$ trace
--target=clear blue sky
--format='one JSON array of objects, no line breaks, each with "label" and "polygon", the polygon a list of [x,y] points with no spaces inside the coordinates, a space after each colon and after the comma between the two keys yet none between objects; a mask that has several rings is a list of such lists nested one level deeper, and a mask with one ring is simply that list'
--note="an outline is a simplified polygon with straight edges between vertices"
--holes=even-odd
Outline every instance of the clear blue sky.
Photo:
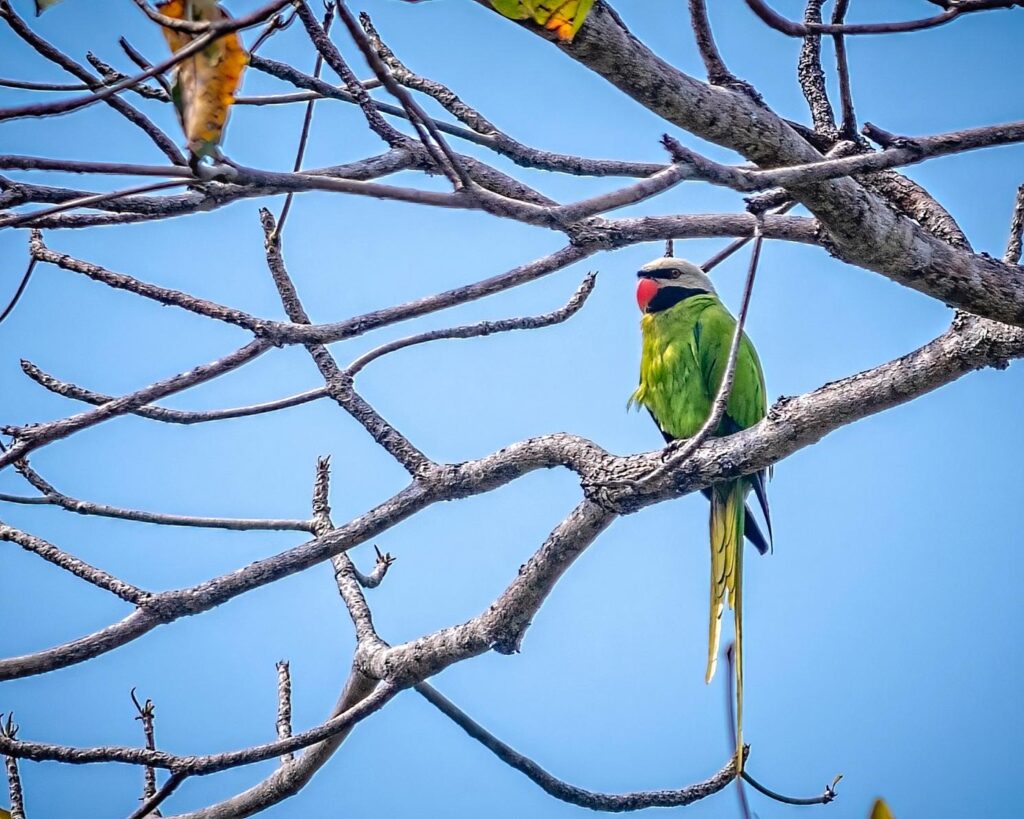
[{"label": "clear blue sky", "polygon": [[[886,795],[898,817],[1015,816],[1020,699],[1021,537],[1024,431],[1017,421],[1024,380],[1020,364],[972,375],[921,400],[841,430],[780,464],[770,488],[776,526],[775,554],[747,561],[747,730],[753,773],[776,790],[811,796],[842,771],[840,799],[828,808],[795,809],[750,796],[758,816],[864,817],[875,795]],[[615,522],[559,584],[514,657],[490,655],[451,668],[433,682],[504,740],[574,784],[609,791],[681,786],[713,773],[729,756],[722,687],[704,685],[707,564],[705,501],[691,496]],[[625,413],[639,354],[633,270],[662,250],[653,244],[601,255],[527,287],[334,346],[342,363],[391,337],[450,323],[546,311],[562,303],[588,269],[601,270],[595,295],[571,322],[541,331],[413,348],[375,363],[358,379],[361,392],[426,453],[439,461],[477,457],[529,435],[568,429],[619,453],[655,449],[661,440],[646,416]],[[128,689],[155,700],[160,747],[185,754],[227,750],[273,738],[276,659],[293,664],[296,729],[318,724],[333,704],[348,667],[353,637],[326,564],[83,664],[0,687],[0,711],[14,710],[25,738],[89,745],[140,742]],[[301,517],[307,514],[315,458],[330,453],[334,464],[333,505],[338,522],[360,513],[404,485],[402,471],[338,408],[321,402],[271,416],[185,428],[121,418],[44,449],[32,461],[61,491],[101,502],[189,514]],[[515,137],[543,149],[659,161],[662,122],[544,43],[467,0],[365,0],[382,34],[412,68],[449,84]],[[301,294],[316,321],[340,319],[495,274],[561,246],[561,235],[486,217],[319,193],[298,199],[285,236],[286,256]],[[121,293],[51,267],[41,267],[16,313],[0,329],[0,421],[19,423],[57,418],[81,409],[27,382],[18,358],[95,389],[119,394],[227,352],[246,340],[241,332]],[[362,726],[304,793],[267,816],[578,817],[591,814],[553,800],[465,736],[411,691]],[[796,394],[904,353],[943,331],[952,313],[939,303],[810,248],[773,243],[766,247],[749,323],[773,396]],[[485,497],[437,506],[378,539],[399,561],[370,599],[382,637],[395,643],[471,617],[488,604],[580,496],[571,474],[555,471],[530,476]],[[849,44],[858,114],[894,132],[921,134],[1023,117],[1018,86],[1024,11],[973,15],[944,28],[908,37],[855,39]],[[247,200],[216,212],[155,224],[48,234],[50,246],[158,283],[277,318],[282,312],[263,262],[257,206]],[[4,504],[0,516],[138,585],[157,590],[192,584],[296,544],[301,536],[160,528]],[[31,652],[88,632],[126,614],[126,607],[10,545],[0,550],[0,655]],[[1010,147],[934,161],[909,170],[951,209],[978,250],[1002,254],[1014,189],[1024,180],[1024,148]],[[738,0],[715,0],[711,16],[724,56],[782,115],[808,120],[794,76],[798,43],[762,27]],[[163,157],[110,109],[98,106],[53,121],[4,123],[3,152],[157,163]],[[123,816],[134,806],[142,776],[138,768],[22,765],[30,817]],[[115,39],[122,33],[151,57],[164,53],[159,33],[130,5],[69,0],[33,24],[80,59],[88,49],[124,67]],[[199,409],[266,400],[318,385],[306,351],[288,348],[169,403]],[[237,110],[229,128],[226,151],[245,165],[289,169],[303,112],[295,107]],[[637,35],[684,70],[702,76],[682,0],[620,0],[616,6]],[[351,161],[381,148],[350,106],[329,102],[318,107],[308,164]],[[733,193],[689,183],[629,213],[722,212],[742,206]],[[269,772],[268,763],[190,782],[167,804],[178,812],[227,796]],[[6,31],[0,32],[0,77],[64,80]],[[519,176],[564,201],[619,184],[516,170]],[[24,267],[25,233],[0,231],[0,291],[9,293]],[[298,25],[268,44],[266,55],[311,67],[313,55]],[[728,792],[678,812],[693,818],[737,816],[735,796]],[[736,258],[714,274],[726,300],[735,305],[746,258]],[[878,19],[892,3],[854,2],[853,19]],[[722,244],[695,240],[677,251],[699,262]],[[245,93],[284,89],[253,71]],[[0,474],[0,492],[24,490],[11,470]],[[89,185],[88,179],[35,175],[33,180]],[[368,544],[352,554],[365,570],[373,563]],[[736,156],[691,139],[688,143],[732,162]],[[775,0],[775,7],[796,16],[802,2]],[[177,134],[170,112],[151,105],[160,121]],[[5,105],[29,100],[26,94],[3,91]],[[924,2],[905,5],[908,14],[934,10]],[[235,14],[258,6],[237,0]]]}]

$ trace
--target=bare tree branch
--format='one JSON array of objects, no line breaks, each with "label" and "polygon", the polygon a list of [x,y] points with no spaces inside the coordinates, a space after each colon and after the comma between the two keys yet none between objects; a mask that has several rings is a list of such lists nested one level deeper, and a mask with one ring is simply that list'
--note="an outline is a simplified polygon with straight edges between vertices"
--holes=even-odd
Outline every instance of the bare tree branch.
[{"label": "bare tree branch", "polygon": [[218,754],[181,756],[157,750],[119,746],[80,748],[14,739],[0,735],[0,752],[22,759],[38,761],[49,760],[72,764],[88,764],[111,762],[166,769],[180,775],[201,776],[270,759],[283,753],[300,749],[349,729],[381,708],[397,694],[399,688],[384,682],[359,704],[318,726],[285,739]]},{"label": "bare tree branch", "polygon": [[132,585],[65,552],[43,540],[6,524],[0,520],[0,541],[12,542],[33,553],[95,587],[105,590],[125,601],[137,606],[144,605],[150,598],[150,593]]},{"label": "bare tree branch", "polygon": [[[276,724],[278,739],[286,739],[292,735],[291,681],[289,662],[281,659],[276,665],[278,680],[278,706]],[[281,756],[281,763],[286,766],[294,761],[294,755],[289,752]]]},{"label": "bare tree branch", "polygon": [[837,34],[850,35],[873,34],[887,34],[917,31],[945,24],[966,13],[998,9],[1009,9],[1022,6],[1020,0],[959,0],[941,13],[931,17],[905,21],[882,23],[852,24],[823,24],[818,21],[813,21],[802,24],[789,20],[776,12],[763,0],[746,0],[748,6],[761,20],[774,29],[790,36],[803,37],[809,34]]},{"label": "bare tree branch", "polygon": [[408,115],[409,120],[417,131],[424,146],[432,153],[438,165],[449,178],[457,191],[463,188],[473,189],[474,185],[458,157],[450,147],[433,121],[407,92],[396,82],[367,39],[365,34],[347,8],[344,0],[338,0],[335,10],[379,81],[399,102]]},{"label": "bare tree branch", "polygon": [[[112,85],[102,86],[86,96],[50,103],[38,103],[0,110],[0,121],[30,117],[43,117],[67,113],[113,98],[121,91],[129,89],[150,78],[167,70],[204,49],[219,38],[238,30],[258,24],[270,17],[292,0],[276,0],[252,13],[239,18],[231,18],[209,23],[206,30],[170,57],[134,76]],[[7,21],[11,28],[31,44],[30,33],[11,8],[8,0],[0,0],[0,17]]]},{"label": "bare tree branch", "polygon": [[[467,104],[447,86],[412,72],[383,41],[367,13],[360,13],[359,21],[370,43],[397,82],[428,95],[471,130],[467,130],[436,119],[432,121],[438,130],[491,149],[523,167],[589,176],[649,176],[664,169],[664,165],[616,160],[594,159],[539,150],[520,142],[501,130],[479,112]],[[402,110],[377,102],[378,110],[408,118],[408,114]]]},{"label": "bare tree branch", "polygon": [[[798,75],[800,86],[809,107],[814,128],[818,132],[833,140],[838,136],[833,109],[827,93],[825,77],[821,62],[821,41],[819,33],[809,33],[804,36],[798,64]],[[807,24],[821,24],[821,11],[824,0],[807,0],[804,19]]]},{"label": "bare tree branch", "polygon": [[253,519],[192,516],[150,512],[117,507],[85,501],[65,495],[57,490],[30,467],[25,459],[15,464],[15,468],[36,488],[43,493],[42,497],[23,497],[8,495],[0,495],[0,501],[20,504],[53,505],[74,513],[162,525],[207,528],[215,528],[239,531],[280,530],[311,531],[310,521],[290,519]]},{"label": "bare tree branch", "polygon": [[[43,57],[58,65],[90,87],[98,83],[96,78],[83,66],[76,62],[45,40],[34,33],[14,11],[9,0],[0,0],[0,16],[17,35]],[[104,101],[128,120],[144,131],[171,162],[176,165],[186,165],[185,158],[173,140],[168,136],[138,110],[117,96],[108,96]]]},{"label": "bare tree branch", "polygon": [[[136,719],[142,722],[146,748],[152,751],[156,750],[154,721],[155,719],[155,708],[152,700],[146,699],[144,705],[137,700],[134,687],[131,691],[131,699],[137,711]],[[141,802],[146,805],[155,798],[157,792],[156,771],[152,766],[146,766],[144,770],[144,784]],[[153,816],[160,816],[159,811],[154,811]]]},{"label": "bare tree branch", "polygon": [[93,410],[60,420],[28,427],[10,428],[5,431],[16,439],[7,452],[0,454],[0,468],[14,463],[40,447],[117,416],[126,414],[151,402],[212,379],[237,368],[267,351],[272,344],[263,340],[255,340],[230,354],[207,364],[202,365],[101,405]]},{"label": "bare tree branch", "polygon": [[[317,54],[312,74],[257,56],[250,65],[303,90],[248,99],[251,104],[308,103],[292,173],[264,170],[226,161],[187,170],[175,144],[117,94],[130,90],[164,105],[168,97],[161,72],[189,54],[187,48],[156,66],[125,42],[121,45],[141,73],[129,77],[89,52],[87,58],[101,79],[34,33],[0,0],[0,16],[31,48],[75,76],[82,85],[0,81],[40,93],[88,91],[84,96],[5,109],[0,117],[44,116],[104,101],[145,130],[173,163],[167,166],[0,155],[0,168],[34,174],[56,172],[157,177],[142,189],[91,191],[0,178],[0,227],[73,228],[125,224],[213,210],[242,199],[287,195],[279,221],[262,211],[266,258],[288,320],[274,320],[157,285],[48,249],[37,230],[30,241],[31,266],[42,261],[123,291],[242,329],[256,338],[229,355],[117,398],[62,381],[23,361],[24,372],[47,390],[95,407],[56,421],[1,428],[14,442],[0,446],[0,468],[12,464],[41,496],[0,495],[0,500],[162,525],[301,531],[313,537],[261,560],[184,588],[152,593],[129,584],[28,533],[0,521],[0,535],[135,607],[120,621],[60,645],[0,661],[0,680],[46,673],[108,653],[161,626],[205,611],[328,560],[355,631],[356,647],[344,689],[326,722],[293,735],[289,668],[278,664],[276,740],[229,752],[199,756],[164,753],[154,746],[151,703],[136,704],[145,727],[146,747],[82,747],[25,741],[0,730],[0,754],[15,759],[53,760],[74,764],[121,762],[145,768],[145,792],[133,819],[158,815],[161,804],[187,779],[279,757],[280,767],[244,792],[187,814],[187,819],[251,816],[299,792],[339,748],[357,722],[384,706],[403,688],[414,687],[491,751],[561,800],[607,812],[684,805],[723,788],[736,774],[731,766],[687,788],[616,795],[586,791],[557,779],[483,729],[424,682],[449,666],[491,651],[514,653],[561,577],[615,518],[767,467],[847,424],[923,395],[972,371],[1024,357],[1024,277],[1019,266],[1024,209],[1024,186],[1017,194],[1004,261],[975,253],[951,214],[926,190],[893,170],[925,159],[1024,141],[1024,121],[911,138],[864,124],[879,152],[858,136],[844,36],[898,25],[922,28],[974,11],[1021,6],[1013,0],[933,0],[943,14],[910,23],[846,25],[849,0],[836,0],[829,25],[821,22],[822,0],[809,0],[805,24],[791,23],[759,0],[748,6],[804,40],[799,76],[812,110],[814,130],[778,117],[752,86],[732,76],[714,42],[705,1],[690,0],[691,23],[711,84],[676,71],[631,34],[608,3],[595,3],[578,35],[557,47],[670,124],[739,153],[750,164],[722,165],[666,136],[670,165],[554,154],[517,142],[445,85],[410,71],[363,16],[361,27],[343,5],[336,11],[377,77],[361,83],[329,36],[331,8],[321,23],[305,2],[273,2],[245,17],[213,24],[171,20],[144,0],[133,1],[152,21],[195,36],[188,48],[198,49],[230,31],[265,22],[253,50],[298,17]],[[551,312],[424,331],[380,344],[342,368],[326,345],[529,283],[602,251],[647,242],[703,237],[736,238],[706,263],[706,270],[753,238],[755,244],[723,382],[701,433],[673,450],[618,456],[575,434],[557,433],[510,444],[493,453],[460,463],[433,462],[354,389],[353,379],[369,362],[415,344],[559,324],[579,310],[595,285],[591,273],[565,306]],[[28,464],[27,454],[126,413],[186,425],[280,410],[329,396],[407,470],[411,482],[388,500],[337,526],[331,518],[328,458],[318,460],[310,520],[209,518],[121,509],[64,495]],[[711,435],[726,405],[762,242],[766,237],[809,244],[961,309],[945,334],[901,358],[775,404],[760,425],[720,439]],[[281,232],[295,193],[319,191],[479,212],[564,234],[570,244],[533,262],[424,298],[319,325],[312,324],[284,264]],[[432,506],[495,490],[537,469],[566,468],[578,477],[583,497],[489,605],[468,621],[392,646],[378,634],[363,590],[380,585],[394,558],[378,549],[372,573],[361,573],[347,552]],[[262,403],[219,410],[171,410],[152,403],[238,368],[274,346],[304,344],[319,370],[325,386]],[[325,168],[302,170],[315,100],[335,99],[359,105],[369,127],[390,145],[387,153]],[[454,135],[524,166],[569,174],[636,178],[609,193],[558,202],[478,157],[454,152],[446,138]],[[703,181],[748,194],[747,213],[683,214],[611,219],[598,214],[653,198],[683,181]],[[842,120],[837,128],[821,68],[820,35],[831,34],[836,48]],[[443,192],[371,181],[399,171],[446,174],[455,190]],[[786,798],[749,779],[764,795],[796,805],[831,802],[835,783],[814,799]],[[419,91],[437,102],[458,124],[428,116],[412,96]],[[367,91],[379,82],[402,104],[377,103]],[[384,116],[409,120],[420,140],[401,134]],[[319,79],[324,62],[340,75],[343,89]],[[146,196],[144,190],[188,184],[187,193]],[[549,40],[556,36],[527,20],[522,27]],[[813,218],[785,215],[801,204]],[[158,789],[156,768],[171,774]]]},{"label": "bare tree branch", "polygon": [[[326,397],[325,387],[318,387],[289,397],[251,405],[217,410],[201,411],[178,410],[148,405],[133,410],[133,414],[161,422],[187,425],[245,417],[262,414],[296,406]],[[26,375],[41,386],[59,395],[95,405],[101,405],[113,400],[113,396],[95,392],[56,378],[27,361],[22,361],[22,368]],[[51,502],[43,498],[40,502]]]},{"label": "bare tree branch", "polygon": [[679,789],[635,792],[623,794],[607,794],[588,791],[557,779],[532,760],[524,756],[491,734],[425,681],[416,685],[416,690],[429,702],[453,721],[471,737],[482,744],[502,761],[524,774],[553,797],[577,806],[603,812],[625,812],[657,807],[679,807],[691,804],[724,789],[735,779],[734,758],[730,760],[721,770],[705,781]]},{"label": "bare tree branch", "polygon": [[791,797],[775,792],[763,785],[751,776],[748,771],[744,770],[741,777],[759,792],[780,803],[801,806],[806,806],[822,804],[830,804],[836,797],[835,787],[842,778],[841,774],[837,775],[831,784],[826,786],[825,790],[820,796],[805,798]]},{"label": "bare tree branch", "polygon": [[[844,35],[840,33],[833,33],[833,40],[836,56],[837,70],[840,92],[842,119],[839,128],[839,135],[842,139],[857,140],[857,125],[852,94],[849,64]],[[831,21],[833,25],[842,25],[849,6],[850,0],[836,0]]]},{"label": "bare tree branch", "polygon": [[[5,759],[5,767],[8,783],[8,790],[10,801],[10,819],[25,819],[24,798],[23,791],[17,759],[13,756],[7,755]],[[13,721],[14,717],[13,713],[9,713],[5,722],[0,714],[0,738],[7,739],[14,741],[17,737],[18,727]]]},{"label": "bare tree branch", "polygon": [[1012,214],[1010,230],[1010,236],[1004,256],[1004,261],[1008,264],[1014,264],[1019,265],[1021,260],[1022,236],[1024,236],[1024,184],[1018,187]]}]

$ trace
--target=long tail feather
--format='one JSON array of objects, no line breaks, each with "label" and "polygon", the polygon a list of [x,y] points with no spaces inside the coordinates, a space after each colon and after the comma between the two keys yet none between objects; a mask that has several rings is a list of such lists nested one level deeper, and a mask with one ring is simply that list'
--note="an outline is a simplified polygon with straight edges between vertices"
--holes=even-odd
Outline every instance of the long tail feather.
[{"label": "long tail feather", "polygon": [[[768,475],[766,470],[762,470],[751,476],[751,479],[756,496],[767,525],[769,542],[773,543],[773,538],[771,514],[767,495],[766,482]],[[763,554],[768,550],[762,550],[759,546],[759,550]]]},{"label": "long tail feather", "polygon": [[745,498],[750,486],[743,479],[714,487],[711,496],[710,529],[711,567],[708,656],[706,682],[710,682],[716,670],[721,630],[721,620],[726,601],[734,611],[735,625],[735,658],[734,665],[737,726],[737,775],[742,772],[742,711],[743,689],[742,640],[742,571],[744,528],[746,514]]}]

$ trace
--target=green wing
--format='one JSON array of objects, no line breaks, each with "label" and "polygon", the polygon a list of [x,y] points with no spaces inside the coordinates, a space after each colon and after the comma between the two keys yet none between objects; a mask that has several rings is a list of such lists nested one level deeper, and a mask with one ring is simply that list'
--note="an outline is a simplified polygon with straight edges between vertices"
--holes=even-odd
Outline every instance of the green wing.
[{"label": "green wing", "polygon": [[[744,332],[739,348],[733,385],[725,415],[718,434],[727,434],[756,425],[767,412],[766,393],[762,369],[753,345]],[[709,396],[715,396],[723,379],[727,364],[729,351],[736,324],[735,320],[720,302],[715,300],[701,312],[694,326],[694,333],[697,357]]]}]

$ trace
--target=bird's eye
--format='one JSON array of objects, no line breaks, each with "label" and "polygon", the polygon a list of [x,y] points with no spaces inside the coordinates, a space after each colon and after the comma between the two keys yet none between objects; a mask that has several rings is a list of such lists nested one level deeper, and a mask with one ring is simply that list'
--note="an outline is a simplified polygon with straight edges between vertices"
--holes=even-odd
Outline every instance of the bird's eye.
[{"label": "bird's eye", "polygon": [[678,270],[672,270],[670,273],[670,277],[673,279],[679,279],[682,274],[682,272]]}]

